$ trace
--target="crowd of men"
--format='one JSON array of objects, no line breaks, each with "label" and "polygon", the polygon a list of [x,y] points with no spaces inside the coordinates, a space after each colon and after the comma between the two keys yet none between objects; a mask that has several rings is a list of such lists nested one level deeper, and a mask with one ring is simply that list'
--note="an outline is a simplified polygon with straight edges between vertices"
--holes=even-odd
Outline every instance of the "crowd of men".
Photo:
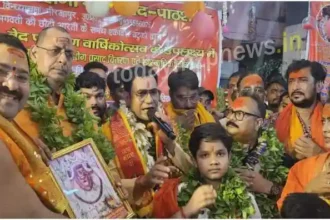
[{"label": "crowd of men", "polygon": [[[68,218],[68,203],[52,177],[48,165],[53,153],[85,138],[93,138],[101,143],[100,152],[108,164],[108,168],[116,183],[125,193],[122,199],[128,200],[136,216],[144,218],[266,218],[330,218],[330,210],[328,198],[330,190],[330,158],[328,153],[330,146],[330,103],[321,104],[319,90],[327,74],[325,68],[319,63],[306,60],[298,60],[289,65],[284,80],[280,72],[274,72],[265,79],[262,73],[241,70],[233,74],[229,80],[226,112],[219,112],[211,106],[216,99],[211,91],[200,87],[196,73],[188,69],[177,69],[168,76],[170,103],[161,103],[157,74],[151,67],[139,65],[124,69],[109,70],[103,63],[93,62],[87,64],[77,78],[71,73],[74,50],[70,33],[61,27],[50,27],[40,31],[35,45],[28,50],[16,37],[0,33],[0,152],[0,186],[1,202],[0,218]],[[150,110],[173,128],[177,139],[170,138],[150,117]],[[113,157],[109,156],[110,148],[114,153]],[[128,151],[130,157],[125,157]]]}]

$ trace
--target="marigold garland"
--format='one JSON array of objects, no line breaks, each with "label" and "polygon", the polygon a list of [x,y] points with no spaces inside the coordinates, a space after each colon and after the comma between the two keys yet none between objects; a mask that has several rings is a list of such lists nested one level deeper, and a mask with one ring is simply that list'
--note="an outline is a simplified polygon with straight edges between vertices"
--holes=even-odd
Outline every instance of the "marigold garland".
[{"label": "marigold garland", "polygon": [[[263,142],[267,142],[267,150],[259,158],[261,166],[260,174],[265,178],[277,184],[282,185],[286,180],[288,173],[289,169],[282,165],[283,161],[284,147],[282,143],[280,143],[276,135],[274,128],[270,127],[263,130],[261,135],[258,141],[259,144]],[[264,218],[278,218],[279,214],[278,210],[276,206],[276,198],[272,198],[264,194],[256,193],[256,200],[262,216]],[[232,153],[231,166],[234,168],[238,168],[243,166],[243,160],[247,155],[240,143],[233,143]]]},{"label": "marigold garland", "polygon": [[[242,218],[246,219],[253,215],[255,212],[252,201],[249,195],[245,185],[238,175],[237,175],[230,167],[224,177],[223,175],[221,186],[217,191],[217,196],[215,205],[211,209],[208,218],[215,219]],[[192,170],[187,176],[183,177],[183,183],[188,184],[184,187],[183,187],[178,195],[178,203],[180,207],[184,206],[188,203],[194,192],[201,184],[198,180],[199,178],[195,170]]]},{"label": "marigold garland", "polygon": [[48,103],[48,98],[51,93],[51,89],[47,86],[46,79],[37,69],[37,64],[31,62],[30,77],[30,96],[29,96],[27,109],[31,112],[31,117],[39,126],[39,133],[46,145],[51,149],[56,149],[57,151],[70,146],[85,139],[92,138],[96,144],[105,161],[108,162],[114,158],[114,151],[110,143],[102,133],[101,129],[95,127],[98,121],[88,110],[86,107],[86,100],[81,93],[74,91],[75,82],[75,78],[74,74],[70,74],[62,90],[62,94],[64,95],[64,105],[68,119],[71,123],[75,124],[75,128],[72,133],[72,137],[65,137],[63,134],[63,130],[59,123],[62,117],[57,115],[56,107],[50,107]]}]

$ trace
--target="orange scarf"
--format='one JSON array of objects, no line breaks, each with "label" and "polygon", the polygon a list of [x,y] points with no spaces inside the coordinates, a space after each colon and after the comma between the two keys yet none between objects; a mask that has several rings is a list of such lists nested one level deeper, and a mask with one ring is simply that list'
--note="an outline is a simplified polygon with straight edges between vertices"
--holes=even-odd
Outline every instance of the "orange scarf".
[{"label": "orange scarf", "polygon": [[[286,152],[288,153],[292,152],[293,148],[290,143],[290,132],[292,112],[293,108],[293,104],[291,102],[280,114],[277,119],[275,124],[275,128],[277,133],[277,136],[280,141],[280,142],[284,143],[286,148]],[[323,105],[319,102],[318,102],[315,107],[312,113],[311,120],[311,133],[313,141],[317,143],[323,150],[327,150],[324,147],[324,140],[322,128],[323,127],[321,119],[322,117],[322,111]]]},{"label": "orange scarf", "polygon": [[305,192],[305,188],[307,184],[321,172],[322,172],[325,164],[330,154],[328,153],[323,153],[300,161],[297,163],[291,168],[287,178],[287,180],[282,192],[280,199],[277,201],[277,205],[280,211],[281,207],[282,209],[283,202],[287,196],[288,195],[292,193],[294,193]]},{"label": "orange scarf", "polygon": [[[200,125],[203,124],[208,123],[215,122],[215,121],[214,117],[210,114],[200,102],[199,101],[195,110],[195,121],[194,123],[195,127]],[[176,110],[171,102],[166,105],[165,110],[166,113],[169,117],[172,123],[175,124],[177,115],[178,116],[183,115],[187,112],[187,110],[177,109]]]},{"label": "orange scarf", "polygon": [[24,177],[27,182],[34,190],[38,195],[41,201],[51,209],[61,213],[63,213],[68,205],[66,200],[58,186],[48,167],[44,164],[41,158],[37,155],[32,143],[22,135],[14,125],[0,115],[0,139],[5,143],[21,173]]},{"label": "orange scarf", "polygon": [[160,190],[156,193],[154,197],[153,208],[153,212],[152,217],[155,218],[170,218],[180,210],[177,199],[178,193],[178,187],[180,183],[180,178],[175,178],[177,179],[170,179],[166,181],[165,182],[162,186]]},{"label": "orange scarf", "polygon": [[[36,138],[40,138],[39,133],[39,127],[37,123],[32,120],[31,116],[31,112],[26,109],[22,109],[14,119],[17,125],[21,130],[23,132],[32,140]],[[68,121],[65,110],[64,105],[64,95],[62,94],[61,93],[57,107],[57,115],[60,115],[63,119],[60,121],[64,136],[71,136],[71,135],[73,128],[73,124]],[[50,95],[48,100],[49,106],[55,106],[55,104],[52,99]]]},{"label": "orange scarf", "polygon": [[[111,117],[110,127],[112,138],[112,142],[115,149],[116,155],[116,163],[120,171],[123,178],[134,178],[143,175],[147,174],[147,166],[146,162],[136,144],[136,140],[128,122],[124,114],[119,110]],[[156,136],[155,140],[156,144],[156,153],[157,157],[161,156],[163,152],[163,148],[160,139]]]}]

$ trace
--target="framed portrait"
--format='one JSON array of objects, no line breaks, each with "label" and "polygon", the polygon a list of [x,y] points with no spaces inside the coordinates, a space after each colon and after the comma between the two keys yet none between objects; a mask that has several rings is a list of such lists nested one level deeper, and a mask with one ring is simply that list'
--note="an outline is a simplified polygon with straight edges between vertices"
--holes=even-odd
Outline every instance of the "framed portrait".
[{"label": "framed portrait", "polygon": [[109,172],[106,164],[92,139],[88,139],[81,142],[57,152],[53,154],[53,159],[50,163],[50,168],[52,173],[68,202],[69,206],[68,214],[70,218],[98,219],[131,218],[135,215],[128,202],[121,199],[123,194],[121,190],[115,186],[115,183],[113,178]]}]

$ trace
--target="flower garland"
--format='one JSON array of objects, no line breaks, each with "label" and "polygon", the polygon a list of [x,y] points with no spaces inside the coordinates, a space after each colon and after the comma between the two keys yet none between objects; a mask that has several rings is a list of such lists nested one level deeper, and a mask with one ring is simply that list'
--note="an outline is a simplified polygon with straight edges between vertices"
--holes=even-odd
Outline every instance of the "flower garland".
[{"label": "flower garland", "polygon": [[189,144],[190,134],[185,128],[183,128],[181,124],[177,123],[177,125],[176,127],[178,135],[177,136],[177,142],[181,147],[184,151],[186,153],[189,155],[191,155],[189,148]]},{"label": "flower garland", "polygon": [[[246,219],[253,215],[255,212],[252,202],[245,185],[236,173],[235,173],[230,167],[224,177],[223,175],[221,186],[217,191],[217,196],[215,204],[210,210],[208,218],[215,219],[242,218]],[[201,184],[198,180],[199,178],[195,170],[193,170],[183,178],[183,183],[186,183],[185,187],[182,188],[178,195],[178,203],[180,207],[184,206],[188,203],[194,192]]]},{"label": "flower garland", "polygon": [[29,96],[27,109],[31,112],[31,117],[34,122],[38,123],[39,129],[39,133],[46,145],[51,149],[61,150],[85,139],[92,138],[99,150],[105,161],[108,162],[114,158],[114,151],[110,143],[102,133],[100,129],[95,127],[97,120],[86,108],[86,101],[84,97],[81,93],[74,91],[75,82],[75,78],[74,74],[70,74],[61,92],[64,96],[64,105],[68,119],[72,123],[76,125],[71,137],[65,137],[63,134],[63,130],[60,123],[63,117],[57,115],[56,107],[49,106],[48,101],[49,95],[51,94],[51,90],[47,85],[46,79],[37,69],[37,64],[31,62],[30,77],[30,96]]},{"label": "flower garland", "polygon": [[152,144],[150,142],[151,139],[153,139],[153,136],[143,123],[137,122],[137,120],[133,112],[128,109],[126,105],[126,103],[121,101],[120,104],[120,110],[126,115],[127,119],[128,122],[133,134],[138,148],[142,154],[143,157],[149,169],[155,164],[155,161],[153,157],[149,154],[149,150],[152,148]]},{"label": "flower garland", "polygon": [[[266,143],[267,148],[266,151],[259,155],[260,167],[260,173],[263,177],[276,184],[282,185],[286,180],[288,173],[289,169],[282,165],[283,161],[284,148],[282,143],[280,143],[276,135],[274,128],[270,127],[268,129],[264,129],[258,141],[259,145],[256,147],[256,151],[260,150],[262,144]],[[278,217],[278,210],[276,206],[276,198],[269,198],[266,194],[256,193],[256,200],[260,210],[263,218],[273,218]],[[242,146],[238,143],[234,143],[232,150],[232,154],[231,165],[234,168],[238,168],[244,166],[243,163],[244,159],[247,157],[247,153]]]}]

